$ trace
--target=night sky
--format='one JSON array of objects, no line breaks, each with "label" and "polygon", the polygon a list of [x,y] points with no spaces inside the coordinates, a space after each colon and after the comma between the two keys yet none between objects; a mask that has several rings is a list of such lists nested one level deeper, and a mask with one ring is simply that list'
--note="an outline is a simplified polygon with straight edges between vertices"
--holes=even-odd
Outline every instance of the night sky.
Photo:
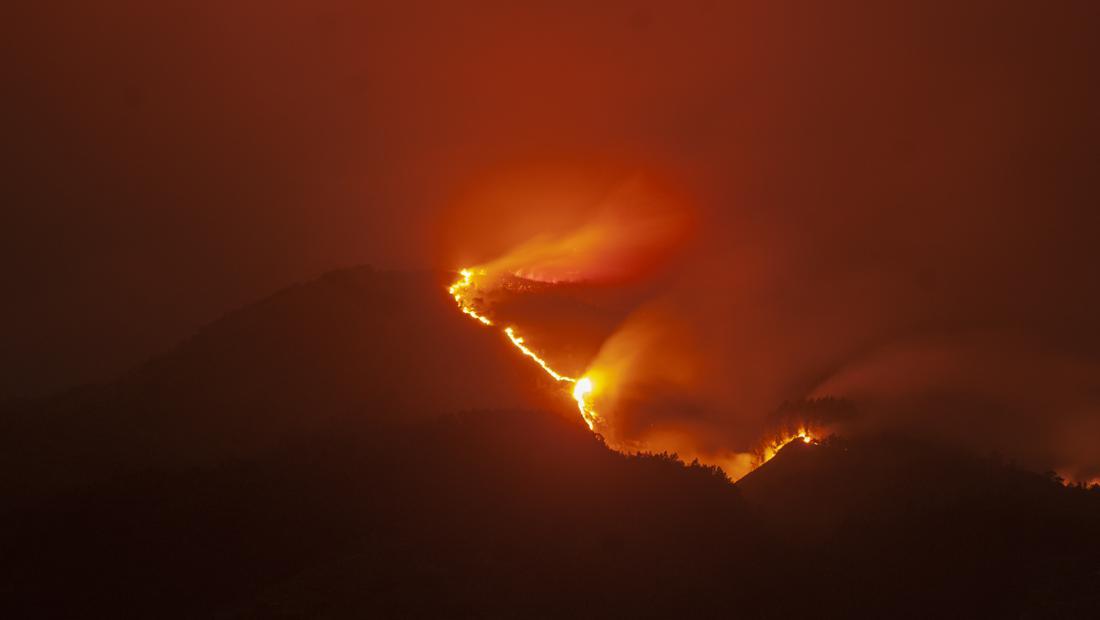
[{"label": "night sky", "polygon": [[[1095,269],[1100,263],[1100,80],[1100,5],[1094,2],[553,2],[158,2],[108,0],[97,2],[33,3],[7,8],[3,41],[5,177],[2,192],[0,396],[27,396],[114,377],[237,307],[335,268],[367,263],[381,268],[449,270],[492,258],[541,230],[582,226],[595,200],[639,175],[676,189],[668,207],[693,223],[665,267],[666,288],[627,319],[621,333],[643,330],[669,357],[690,360],[697,372],[675,387],[706,413],[682,431],[720,446],[745,444],[759,418],[784,400],[823,395],[853,396],[875,405],[870,424],[910,426],[1089,476],[1100,475],[1100,287]],[[638,409],[657,424],[668,414],[659,404]],[[635,374],[640,385],[663,371],[646,363]]]}]

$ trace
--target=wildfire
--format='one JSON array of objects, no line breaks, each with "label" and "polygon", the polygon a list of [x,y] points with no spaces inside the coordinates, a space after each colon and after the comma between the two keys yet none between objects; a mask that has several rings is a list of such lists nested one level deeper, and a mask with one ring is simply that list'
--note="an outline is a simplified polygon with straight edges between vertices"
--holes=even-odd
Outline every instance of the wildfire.
[{"label": "wildfire", "polygon": [[782,448],[794,442],[799,441],[805,444],[817,444],[818,440],[811,432],[810,430],[804,427],[800,427],[795,433],[782,435],[778,437],[763,447],[759,455],[759,461],[756,466],[762,465],[773,458]]},{"label": "wildfire", "polygon": [[[595,386],[590,377],[575,378],[564,375],[556,371],[543,359],[525,344],[524,338],[518,335],[513,326],[507,326],[502,330],[510,342],[526,356],[532,359],[549,375],[556,381],[573,384],[572,394],[580,413],[590,430],[594,430],[598,416],[591,406],[589,400]],[[484,275],[484,271],[476,273],[470,269],[462,269],[459,273],[462,278],[448,287],[448,293],[452,296],[463,313],[485,326],[494,326],[495,322],[477,311],[468,297],[474,286],[475,275]]]},{"label": "wildfire", "polygon": [[[500,329],[514,347],[537,364],[545,373],[558,382],[572,385],[571,394],[582,417],[589,429],[595,431],[598,424],[602,426],[603,421],[592,406],[593,393],[597,386],[591,376],[572,377],[559,372],[529,346],[513,325],[502,326],[484,313],[483,306],[484,302],[477,297],[478,290],[477,279],[489,275],[484,269],[463,269],[459,272],[460,278],[448,287],[448,292],[462,313],[484,326]],[[784,447],[799,440],[805,444],[818,444],[818,439],[807,426],[800,426],[794,431],[781,434],[752,453],[740,453],[736,462],[723,463],[730,475],[743,474],[769,461]],[[623,445],[615,449],[626,449]]]},{"label": "wildfire", "polygon": [[474,275],[472,270],[464,269],[459,272],[463,279],[456,282],[449,287],[448,291],[458,304],[461,311],[474,319],[487,326],[494,324],[486,317],[477,313],[470,304],[463,296],[462,292],[470,288],[473,283],[472,279]]},{"label": "wildfire", "polygon": [[596,418],[595,412],[591,410],[588,404],[588,399],[594,388],[592,380],[587,377],[582,377],[575,382],[574,388],[572,393],[581,414],[590,428],[594,430],[594,425]]}]

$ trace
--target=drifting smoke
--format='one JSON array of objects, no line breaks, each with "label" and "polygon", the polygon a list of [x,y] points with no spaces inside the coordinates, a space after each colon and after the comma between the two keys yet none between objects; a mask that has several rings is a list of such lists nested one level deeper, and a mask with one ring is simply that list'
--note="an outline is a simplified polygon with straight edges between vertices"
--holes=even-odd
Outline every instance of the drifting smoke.
[{"label": "drifting smoke", "polygon": [[938,336],[895,341],[855,358],[813,390],[815,394],[843,394],[864,403],[871,418],[864,423],[894,429],[915,429],[973,447],[1008,455],[1036,468],[1053,469],[1068,480],[1088,482],[1100,473],[1097,450],[1100,440],[1100,365],[1047,351],[1003,333],[955,335],[949,342]]},{"label": "drifting smoke", "polygon": [[[835,432],[853,436],[893,430],[948,442],[982,453],[997,452],[1030,468],[1056,471],[1067,480],[1089,482],[1100,473],[1100,364],[1074,340],[1085,336],[1058,322],[1059,308],[1036,306],[1035,296],[1072,299],[1074,292],[1053,290],[1037,270],[1015,273],[1016,278],[993,279],[951,262],[949,255],[930,261],[938,275],[933,284],[922,270],[909,271],[903,251],[888,252],[884,268],[837,260],[831,249],[816,247],[790,252],[791,243],[759,228],[757,237],[785,251],[769,252],[757,242],[719,251],[720,261],[698,253],[677,285],[636,310],[606,342],[588,370],[595,377],[605,372],[615,377],[606,399],[595,401],[616,423],[612,445],[677,451],[683,456],[721,465],[734,478],[772,454],[776,443],[808,430],[817,437]],[[986,236],[989,251],[1004,257],[1012,251]],[[903,239],[920,231],[879,230],[878,234]],[[1035,257],[1056,271],[1059,256]],[[713,262],[732,266],[724,275],[707,266]],[[860,244],[850,233],[836,242]]]},{"label": "drifting smoke", "polygon": [[[648,190],[645,177],[636,177],[607,193],[602,204],[574,211],[575,224],[555,234],[515,240],[514,248],[477,265],[489,282],[515,277],[551,282],[596,281],[610,287],[654,272],[657,264],[665,260],[664,284],[631,304],[573,374],[592,380],[586,399],[601,418],[597,429],[612,447],[622,450],[667,451],[723,467],[732,478],[741,477],[791,439],[901,431],[957,444],[982,453],[997,452],[1030,468],[1055,470],[1068,479],[1086,481],[1100,474],[1100,362],[1095,357],[1095,332],[1081,331],[1083,308],[1098,306],[1094,290],[1048,279],[1047,273],[1083,273],[1073,253],[1054,244],[1075,238],[1060,227],[1073,218],[1054,211],[1032,241],[1049,251],[1024,258],[1015,253],[1023,232],[1018,228],[994,230],[983,217],[946,206],[931,207],[870,227],[836,228],[823,238],[790,228],[790,212],[772,217],[746,208],[740,215],[703,209],[699,231],[685,247],[688,204],[661,199],[669,194]],[[827,220],[871,217],[859,201],[823,214],[803,211],[803,227]],[[528,343],[542,354],[552,356],[567,342],[542,336]],[[938,251],[929,254],[922,241],[935,238]],[[936,205],[936,191],[924,197]]]},{"label": "drifting smoke", "polygon": [[[728,59],[728,66],[654,81],[651,67],[635,76],[639,88],[614,89],[614,110],[568,120],[581,128],[562,148],[583,167],[599,153],[626,145],[673,166],[694,197],[696,233],[680,254],[644,250],[649,234],[629,227],[630,217],[605,219],[590,208],[610,193],[606,175],[520,175],[487,193],[498,198],[491,209],[462,208],[452,222],[446,266],[491,265],[494,270],[548,281],[634,275],[642,254],[640,274],[666,260],[660,291],[631,305],[571,373],[593,377],[592,401],[609,422],[604,434],[612,445],[645,447],[744,469],[776,435],[798,430],[797,415],[826,418],[824,432],[873,433],[888,429],[923,434],[1084,481],[1100,474],[1100,285],[1095,145],[1100,143],[1095,2],[1058,5],[846,2],[760,10],[760,15],[707,14],[696,35],[753,23],[742,35],[715,37],[744,47],[698,59],[677,57],[678,49],[654,48],[669,68],[706,67],[716,58]],[[530,342],[549,353],[562,344],[530,335]],[[688,21],[655,17],[655,31]],[[658,200],[672,218],[683,203]],[[841,420],[819,403],[843,403]]]},{"label": "drifting smoke", "polygon": [[[1100,123],[1100,2],[839,1],[833,2],[489,2],[476,10],[463,2],[230,2],[182,16],[172,2],[68,3],[63,17],[48,3],[21,3],[20,36],[10,38],[13,161],[4,212],[5,358],[0,393],[103,378],[156,350],[222,308],[333,265],[360,262],[413,266],[432,255],[439,268],[484,267],[490,278],[517,275],[540,281],[658,279],[662,285],[635,295],[581,335],[557,338],[537,320],[517,333],[566,375],[594,377],[591,398],[607,407],[609,441],[747,463],[773,433],[776,411],[795,417],[818,397],[848,398],[860,416],[843,422],[845,433],[895,427],[933,434],[1078,478],[1100,475],[1100,387],[1099,185],[1096,178]],[[84,307],[87,320],[73,322],[68,309]],[[571,161],[569,170],[538,164]]]},{"label": "drifting smoke", "polygon": [[[571,204],[556,204],[556,208],[567,211],[571,208],[578,213],[558,223],[559,233],[539,233],[486,262],[475,265],[473,269],[482,276],[482,286],[489,286],[503,276],[512,276],[542,282],[585,281],[611,282],[635,278],[660,262],[683,241],[692,223],[680,199],[656,181],[641,174],[635,174],[611,187],[608,192],[590,203],[574,197]],[[524,216],[529,198],[521,195],[513,197]],[[505,218],[498,216],[484,216],[488,225],[501,226]]]},{"label": "drifting smoke", "polygon": [[[546,340],[536,346],[518,335],[515,325],[502,328],[512,343],[557,382],[568,384],[587,425],[604,436],[609,445],[619,450],[674,452],[684,457],[722,466],[731,476],[738,477],[773,455],[786,441],[812,439],[804,424],[796,430],[762,438],[754,428],[756,450],[735,450],[723,431],[724,419],[714,417],[721,403],[700,401],[699,395],[709,393],[701,342],[711,335],[686,326],[672,305],[659,294],[636,305],[604,341],[581,375],[573,376],[559,372],[548,358],[563,343]],[[635,175],[615,188],[589,210],[591,214],[574,228],[557,235],[542,235],[523,241],[504,254],[462,270],[460,279],[448,289],[462,312],[486,327],[499,327],[492,307],[516,281],[561,283],[586,282],[606,287],[637,279],[660,262],[654,257],[669,258],[691,227],[690,206],[672,199],[673,194],[643,175]]]}]

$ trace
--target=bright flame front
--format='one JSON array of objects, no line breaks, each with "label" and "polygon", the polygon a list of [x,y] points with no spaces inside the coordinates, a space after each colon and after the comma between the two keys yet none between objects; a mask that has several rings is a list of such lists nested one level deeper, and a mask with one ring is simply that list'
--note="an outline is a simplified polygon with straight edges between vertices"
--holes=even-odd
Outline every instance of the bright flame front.
[{"label": "bright flame front", "polygon": [[[597,386],[591,376],[572,377],[560,373],[530,347],[514,325],[501,327],[474,304],[477,290],[476,278],[488,276],[487,271],[480,269],[462,269],[459,273],[460,279],[451,284],[448,291],[462,313],[484,326],[499,328],[514,347],[540,367],[545,373],[558,382],[572,384],[571,394],[582,417],[589,429],[595,431],[598,426],[604,427],[605,422],[593,408],[592,399]],[[751,453],[738,453],[732,461],[723,464],[728,473],[741,475],[769,461],[785,446],[796,441],[812,445],[818,443],[818,436],[810,430],[808,426],[802,425],[792,432],[788,430],[776,436]],[[615,449],[638,449],[637,446],[623,446]]]},{"label": "bright flame front", "polygon": [[765,445],[759,454],[759,462],[756,466],[761,465],[772,459],[781,449],[789,444],[799,441],[805,444],[818,444],[818,439],[805,427],[800,427],[797,431],[788,435],[783,435],[778,437]]},{"label": "bright flame front", "polygon": [[[590,398],[594,388],[593,381],[588,377],[575,378],[564,375],[556,371],[542,358],[527,346],[523,338],[517,334],[514,326],[508,326],[502,330],[511,343],[527,357],[533,360],[539,367],[556,381],[573,384],[572,395],[583,418],[590,429],[594,431],[598,416],[591,406]],[[461,278],[448,288],[448,292],[454,299],[463,313],[485,326],[494,326],[495,322],[477,311],[467,296],[473,289],[475,276],[485,274],[481,272],[476,273],[470,269],[462,269],[459,273]]]}]

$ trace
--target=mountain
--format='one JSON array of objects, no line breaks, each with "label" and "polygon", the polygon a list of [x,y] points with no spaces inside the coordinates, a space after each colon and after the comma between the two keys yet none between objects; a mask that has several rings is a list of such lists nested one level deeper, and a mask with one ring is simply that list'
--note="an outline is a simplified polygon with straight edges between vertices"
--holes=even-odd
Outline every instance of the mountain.
[{"label": "mountain", "polygon": [[831,610],[845,616],[858,615],[867,608],[889,609],[891,616],[947,615],[956,617],[1088,617],[1100,609],[1100,489],[1067,488],[1052,476],[1020,470],[996,456],[978,457],[914,437],[889,434],[852,440],[832,438],[814,446],[795,441],[762,466],[737,482],[737,486],[767,532],[801,554],[798,570],[792,575],[809,597],[831,602]]},{"label": "mountain", "polygon": [[[978,458],[917,439],[891,436],[792,445],[735,485],[714,468],[683,464],[670,455],[624,455],[611,451],[572,414],[567,397],[536,368],[519,360],[508,342],[457,313],[444,291],[446,274],[381,272],[362,268],[332,273],[228,315],[171,351],[108,385],[87,387],[48,399],[9,405],[3,416],[0,526],[0,610],[5,618],[34,617],[681,617],[1095,617],[1100,600],[1100,492],[1072,488],[991,458]],[[550,301],[557,309],[575,303],[559,295]]]},{"label": "mountain", "polygon": [[91,480],[103,479],[152,465],[175,468],[206,465],[262,452],[289,437],[326,428],[349,430],[367,420],[417,420],[455,411],[480,408],[557,408],[561,401],[557,390],[546,389],[540,370],[516,362],[514,350],[503,337],[493,338],[456,311],[445,291],[448,274],[383,272],[359,268],[333,272],[315,281],[290,288],[218,320],[174,349],[109,384],[78,389],[57,397],[9,406],[2,416],[4,425],[0,448],[6,467],[0,468],[0,506],[26,503]]}]

